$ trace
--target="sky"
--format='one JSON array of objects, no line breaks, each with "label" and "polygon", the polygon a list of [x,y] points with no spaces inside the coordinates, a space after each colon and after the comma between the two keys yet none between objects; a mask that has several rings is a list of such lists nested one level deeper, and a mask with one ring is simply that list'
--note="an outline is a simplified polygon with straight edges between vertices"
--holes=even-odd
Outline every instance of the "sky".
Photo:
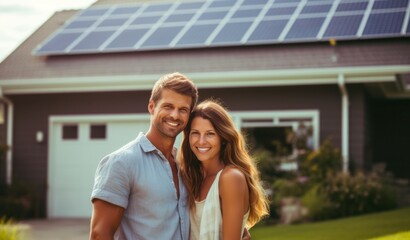
[{"label": "sky", "polygon": [[0,62],[4,60],[7,56],[36,30],[56,11],[72,9],[83,9],[91,5],[91,4],[97,0],[0,0]]}]

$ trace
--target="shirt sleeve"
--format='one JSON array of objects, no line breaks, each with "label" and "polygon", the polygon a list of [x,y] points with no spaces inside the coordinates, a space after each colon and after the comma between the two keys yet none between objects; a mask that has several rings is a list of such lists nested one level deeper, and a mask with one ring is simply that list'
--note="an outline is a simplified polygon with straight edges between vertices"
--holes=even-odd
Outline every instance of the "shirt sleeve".
[{"label": "shirt sleeve", "polygon": [[93,190],[91,196],[91,200],[96,199],[94,198],[100,199],[121,207],[126,208],[128,204],[128,200],[130,192],[130,188],[129,169],[130,169],[127,165],[126,157],[119,154],[113,154],[105,157],[101,160],[97,168],[95,175],[95,180]]}]

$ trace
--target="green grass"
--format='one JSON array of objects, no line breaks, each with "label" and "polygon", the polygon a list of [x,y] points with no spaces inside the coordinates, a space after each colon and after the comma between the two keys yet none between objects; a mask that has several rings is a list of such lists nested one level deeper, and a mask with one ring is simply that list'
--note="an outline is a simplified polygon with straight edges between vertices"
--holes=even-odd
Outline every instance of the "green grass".
[{"label": "green grass", "polygon": [[406,240],[410,239],[410,231],[406,232],[402,232],[395,234],[390,235],[376,238],[370,239],[373,240]]},{"label": "green grass", "polygon": [[293,225],[257,226],[250,230],[252,240],[339,240],[362,240],[374,238],[410,230],[410,207],[409,207],[396,210],[341,219],[312,223]]}]

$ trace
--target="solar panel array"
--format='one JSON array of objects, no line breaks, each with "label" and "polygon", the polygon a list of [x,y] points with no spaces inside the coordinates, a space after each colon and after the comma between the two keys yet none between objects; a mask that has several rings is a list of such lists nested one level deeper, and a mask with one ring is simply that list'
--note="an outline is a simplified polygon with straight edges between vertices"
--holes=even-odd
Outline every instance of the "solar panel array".
[{"label": "solar panel array", "polygon": [[91,7],[80,12],[34,50],[34,55],[53,55],[110,52],[121,52],[153,50],[247,45],[270,44],[292,42],[326,41],[332,38],[339,39],[378,38],[385,37],[410,36],[410,0],[208,0],[206,1],[192,1],[162,2],[127,5],[112,5]]}]

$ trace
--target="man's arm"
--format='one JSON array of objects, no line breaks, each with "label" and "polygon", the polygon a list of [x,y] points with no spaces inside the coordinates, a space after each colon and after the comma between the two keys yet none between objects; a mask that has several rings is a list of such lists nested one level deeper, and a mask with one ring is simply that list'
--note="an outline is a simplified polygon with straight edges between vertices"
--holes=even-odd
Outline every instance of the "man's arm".
[{"label": "man's arm", "polygon": [[102,200],[98,199],[93,199],[93,211],[90,226],[90,240],[114,240],[114,235],[120,223],[124,213],[124,208],[118,206]]}]

